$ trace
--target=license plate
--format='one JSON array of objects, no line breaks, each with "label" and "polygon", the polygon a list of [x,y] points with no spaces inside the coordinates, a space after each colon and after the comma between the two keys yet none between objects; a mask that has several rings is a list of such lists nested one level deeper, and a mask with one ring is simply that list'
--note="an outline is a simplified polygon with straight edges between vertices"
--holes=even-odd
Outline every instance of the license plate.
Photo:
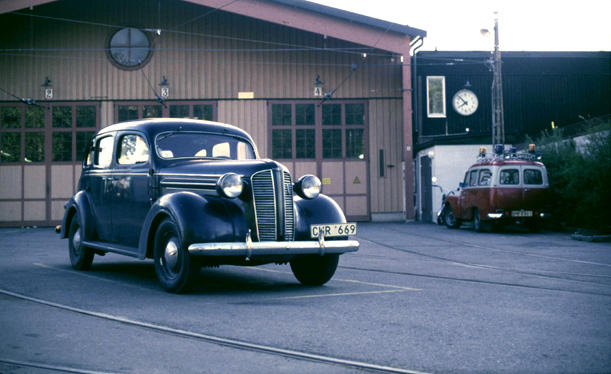
[{"label": "license plate", "polygon": [[532,217],[532,211],[512,211],[511,213],[512,217]]},{"label": "license plate", "polygon": [[311,233],[311,238],[318,238],[322,234],[326,238],[331,237],[335,237],[352,235],[356,235],[357,231],[357,223],[345,223],[343,224],[338,224],[316,225],[311,225],[310,229]]}]

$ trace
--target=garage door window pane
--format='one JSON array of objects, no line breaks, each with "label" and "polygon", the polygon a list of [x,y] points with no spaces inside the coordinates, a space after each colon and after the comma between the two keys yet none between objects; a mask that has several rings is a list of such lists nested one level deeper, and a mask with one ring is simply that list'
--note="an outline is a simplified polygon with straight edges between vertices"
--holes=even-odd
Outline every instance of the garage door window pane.
[{"label": "garage door window pane", "polygon": [[295,108],[296,116],[296,125],[315,125],[315,108],[314,104],[296,104]]},{"label": "garage door window pane", "polygon": [[323,158],[342,158],[342,147],[341,130],[323,130]]},{"label": "garage door window pane", "polygon": [[54,132],[52,135],[52,145],[53,161],[72,161],[72,132]]},{"label": "garage door window pane", "polygon": [[364,104],[345,104],[346,118],[346,125],[364,125]]},{"label": "garage door window pane", "polygon": [[20,162],[21,156],[21,133],[2,133],[0,139],[0,153],[1,155],[0,160],[4,163]]},{"label": "garage door window pane", "polygon": [[144,106],[143,107],[143,112],[142,117],[145,118],[161,118],[162,116],[162,107],[159,105],[146,105]]},{"label": "garage door window pane", "polygon": [[45,135],[43,132],[37,133],[26,132],[25,135],[25,162],[44,162],[45,158]]},{"label": "garage door window pane", "polygon": [[307,130],[297,129],[296,132],[296,158],[315,158],[315,130]]},{"label": "garage door window pane", "polygon": [[193,116],[195,119],[206,120],[213,120],[213,109],[212,105],[194,105],[193,108]]},{"label": "garage door window pane", "polygon": [[95,134],[95,132],[91,132],[87,131],[88,132],[77,132],[76,135],[76,153],[77,161],[82,161],[86,148],[87,145],[89,141]]},{"label": "garage door window pane", "polygon": [[292,125],[292,108],[291,104],[272,104],[272,125]]},{"label": "garage door window pane", "polygon": [[290,129],[285,130],[272,130],[272,158],[292,158],[292,133]]},{"label": "garage door window pane", "polygon": [[72,128],[72,107],[68,106],[58,106],[53,108],[52,114],[53,118],[52,117],[53,128]]},{"label": "garage door window pane", "polygon": [[323,125],[342,125],[342,114],[341,110],[342,106],[341,104],[329,104],[322,107],[322,113]]},{"label": "garage door window pane", "polygon": [[25,128],[45,128],[45,117],[44,108],[38,107],[25,107],[25,114],[26,116],[25,121]]},{"label": "garage door window pane", "polygon": [[364,159],[365,148],[364,145],[364,129],[347,129],[346,132],[346,158],[353,158]]},{"label": "garage door window pane", "polygon": [[21,128],[21,107],[2,107],[0,110],[1,116],[0,114],[1,128],[3,129]]},{"label": "garage door window pane", "polygon": [[81,128],[95,128],[96,124],[96,110],[95,106],[76,106],[76,127]]},{"label": "garage door window pane", "polygon": [[189,106],[187,105],[174,105],[170,106],[170,118],[189,118]]},{"label": "garage door window pane", "polygon": [[134,105],[121,105],[118,109],[118,121],[121,122],[127,121],[134,120],[139,118],[138,113],[138,106]]}]

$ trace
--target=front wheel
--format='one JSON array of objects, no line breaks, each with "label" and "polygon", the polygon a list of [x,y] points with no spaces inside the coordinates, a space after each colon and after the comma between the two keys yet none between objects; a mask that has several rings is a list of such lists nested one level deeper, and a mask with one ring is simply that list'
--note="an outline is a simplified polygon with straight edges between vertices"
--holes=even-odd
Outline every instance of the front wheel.
[{"label": "front wheel", "polygon": [[81,226],[79,213],[76,213],[73,217],[69,229],[69,254],[72,267],[77,270],[90,270],[94,257],[94,250],[87,248],[83,245],[83,230]]},{"label": "front wheel", "polygon": [[445,223],[448,228],[455,229],[459,228],[461,226],[462,220],[458,218],[455,217],[450,207],[447,207],[445,217],[444,216]]},{"label": "front wheel", "polygon": [[323,256],[317,255],[307,255],[293,259],[290,263],[291,268],[294,275],[302,284],[312,286],[319,286],[328,282],[333,276],[338,265],[339,258],[339,254],[327,254]]},{"label": "front wheel", "polygon": [[190,291],[193,287],[199,271],[199,267],[195,266],[187,250],[182,246],[179,232],[173,220],[168,218],[163,221],[158,228],[155,236],[154,257],[155,268],[157,276],[162,286],[167,292],[176,293],[182,293]]}]

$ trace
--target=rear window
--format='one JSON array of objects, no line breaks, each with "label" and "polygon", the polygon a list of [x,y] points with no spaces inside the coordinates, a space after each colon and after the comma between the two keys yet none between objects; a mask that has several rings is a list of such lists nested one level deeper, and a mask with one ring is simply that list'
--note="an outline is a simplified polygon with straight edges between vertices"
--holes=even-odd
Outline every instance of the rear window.
[{"label": "rear window", "polygon": [[517,185],[521,182],[520,181],[519,175],[520,177],[519,169],[503,169],[505,170],[501,170],[499,177],[499,183],[502,185]]},{"label": "rear window", "polygon": [[537,185],[542,185],[543,183],[543,179],[541,170],[537,169],[524,169],[523,174],[524,180],[524,184]]}]

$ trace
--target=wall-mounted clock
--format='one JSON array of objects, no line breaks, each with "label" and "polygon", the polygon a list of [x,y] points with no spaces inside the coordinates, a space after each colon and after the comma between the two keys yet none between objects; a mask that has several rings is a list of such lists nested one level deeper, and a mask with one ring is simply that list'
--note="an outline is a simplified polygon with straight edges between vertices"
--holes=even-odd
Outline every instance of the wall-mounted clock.
[{"label": "wall-mounted clock", "polygon": [[456,112],[464,116],[468,116],[473,114],[477,110],[478,106],[478,99],[475,93],[467,89],[462,89],[455,93],[453,97],[452,102],[454,108]]}]

